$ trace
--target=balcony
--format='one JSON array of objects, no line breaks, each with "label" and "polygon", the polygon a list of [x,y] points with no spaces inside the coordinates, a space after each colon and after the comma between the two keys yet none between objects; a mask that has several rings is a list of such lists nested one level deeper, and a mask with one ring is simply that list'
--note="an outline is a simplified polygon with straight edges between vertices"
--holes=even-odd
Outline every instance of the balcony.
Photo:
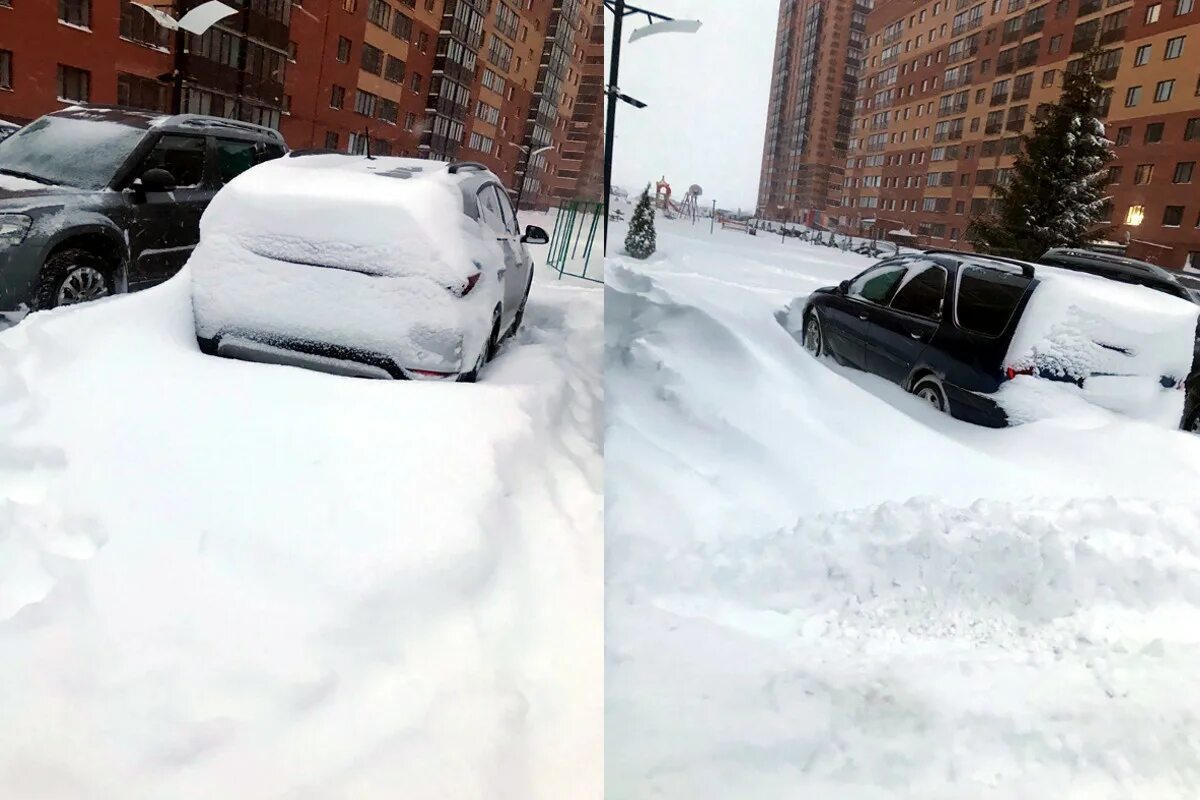
[{"label": "balcony", "polygon": [[1098,81],[1113,81],[1116,79],[1119,69],[1119,64],[1112,64],[1114,65],[1105,66],[1096,70],[1095,76]]},{"label": "balcony", "polygon": [[980,27],[982,23],[982,17],[967,21],[955,25],[952,30],[952,37],[956,37],[963,33]]},{"label": "balcony", "polygon": [[1103,8],[1103,0],[1081,0],[1077,16],[1081,17],[1099,11]]},{"label": "balcony", "polygon": [[1020,133],[1024,128],[1026,119],[1023,115],[1022,117],[1008,119],[1004,127],[1006,131]]},{"label": "balcony", "polygon": [[995,68],[995,74],[1000,75],[1012,73],[1015,69],[1015,59],[1011,57],[1004,59],[998,59]]},{"label": "balcony", "polygon": [[934,140],[935,143],[940,143],[948,141],[954,141],[961,140],[963,135],[962,129],[956,129],[941,133],[935,133]]},{"label": "balcony", "polygon": [[1040,19],[1032,22],[1027,22],[1024,29],[1024,35],[1027,36],[1039,33],[1045,28],[1045,19]]},{"label": "balcony", "polygon": [[951,116],[966,113],[968,106],[967,100],[944,107],[939,107],[938,114],[939,117]]},{"label": "balcony", "polygon": [[992,94],[989,105],[993,107],[1004,105],[1009,101],[1009,96],[1007,92],[1002,94]]},{"label": "balcony", "polygon": [[1002,34],[1001,41],[1002,44],[1006,44],[1019,41],[1023,37],[1022,29],[1018,27],[1016,30],[1010,30],[1006,29]]},{"label": "balcony", "polygon": [[985,127],[985,134],[992,135],[1000,133],[1003,127],[1002,121],[998,121],[994,122],[988,122]]},{"label": "balcony", "polygon": [[1123,41],[1127,31],[1127,27],[1114,28],[1116,29],[1106,30],[1101,32],[1099,40],[1101,44],[1108,44],[1119,41]]},{"label": "balcony", "polygon": [[1027,52],[1018,54],[1016,61],[1016,68],[1021,69],[1036,64],[1038,56],[1038,52],[1035,47]]}]

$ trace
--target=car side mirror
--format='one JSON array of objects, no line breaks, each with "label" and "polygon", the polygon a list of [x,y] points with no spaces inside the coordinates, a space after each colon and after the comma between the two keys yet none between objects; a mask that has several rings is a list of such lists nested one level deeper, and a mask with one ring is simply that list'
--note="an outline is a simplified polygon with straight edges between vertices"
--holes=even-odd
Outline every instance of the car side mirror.
[{"label": "car side mirror", "polygon": [[168,170],[160,168],[152,168],[143,173],[138,184],[142,191],[149,192],[169,192],[176,188],[176,181],[174,177]]},{"label": "car side mirror", "polygon": [[844,280],[840,282],[837,288],[839,294],[844,295],[848,294],[848,292],[850,285],[850,280]]},{"label": "car side mirror", "polygon": [[521,237],[521,241],[525,243],[541,245],[548,244],[550,240],[549,236],[543,228],[532,225],[526,227],[524,235]]}]

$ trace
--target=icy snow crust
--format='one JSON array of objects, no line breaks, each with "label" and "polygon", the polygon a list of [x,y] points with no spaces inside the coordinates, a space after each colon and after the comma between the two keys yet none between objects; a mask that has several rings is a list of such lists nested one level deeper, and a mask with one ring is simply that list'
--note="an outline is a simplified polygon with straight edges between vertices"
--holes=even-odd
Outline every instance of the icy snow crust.
[{"label": "icy snow crust", "polygon": [[[469,369],[488,340],[493,310],[504,294],[498,271],[505,261],[494,235],[464,213],[458,176],[449,174],[444,164],[412,159],[315,155],[273,160],[242,173],[216,196],[201,220],[201,241],[190,261],[197,334],[209,339],[220,332],[248,334],[268,342],[281,337],[306,339],[386,354],[406,368]],[[455,297],[450,291],[480,269],[484,274],[466,298]]]},{"label": "icy snow crust", "polygon": [[1048,418],[1004,430],[981,429],[940,415],[889,382],[812,359],[773,316],[793,298],[850,277],[872,262],[850,253],[658,220],[659,253],[646,263],[610,258],[606,288],[607,796],[618,799],[888,800],[1193,798],[1200,794],[1200,702],[1194,689],[1200,663],[1200,441],[1181,432],[1112,412],[1070,392],[1059,392],[1060,406]]},{"label": "icy snow crust", "polygon": [[379,382],[208,357],[196,349],[186,275],[146,292],[31,316],[0,336],[0,792],[4,800],[210,800],[214,798],[544,800],[601,796],[602,293],[537,275],[522,331],[505,345],[478,385]]}]

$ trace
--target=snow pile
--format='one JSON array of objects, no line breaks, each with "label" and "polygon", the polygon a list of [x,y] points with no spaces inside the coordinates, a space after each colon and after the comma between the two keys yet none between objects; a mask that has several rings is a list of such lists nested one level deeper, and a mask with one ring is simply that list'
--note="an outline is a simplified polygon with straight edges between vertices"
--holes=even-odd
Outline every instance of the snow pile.
[{"label": "snow pile", "polygon": [[1200,476],[1200,441],[1178,431],[1121,417],[1081,399],[1079,412],[1000,431],[975,427],[937,413],[887,381],[813,360],[775,320],[773,312],[800,293],[850,277],[870,261],[797,242],[704,231],[669,221],[660,228],[660,252],[648,263],[610,259],[606,301],[607,715],[606,790],[610,797],[715,800],[733,797],[948,800],[963,798],[1191,798],[1200,790],[1200,705],[1190,688],[1200,664],[1200,515],[1193,491]]},{"label": "snow pile", "polygon": [[[201,220],[201,241],[190,261],[197,334],[207,339],[226,331],[269,340],[273,337],[306,339],[388,355],[405,368],[453,371],[470,369],[491,333],[492,312],[505,295],[501,270],[506,260],[493,233],[464,213],[459,176],[449,174],[444,164],[410,159],[314,155],[271,160],[240,175],[218,194]],[[459,298],[450,292],[480,270],[484,273],[468,296]]]},{"label": "snow pile", "polygon": [[1169,295],[1142,287],[1124,285],[1111,280],[1039,266],[1038,281],[1010,345],[1005,363],[1018,369],[1031,368],[1042,377],[1052,376],[1082,385],[1050,389],[1028,379],[1003,387],[998,398],[1016,421],[1038,417],[1037,407],[1054,391],[1073,393],[1102,407],[1175,427],[1182,416],[1183,393],[1170,390],[1192,371],[1200,307]]},{"label": "snow pile", "polygon": [[186,274],[148,292],[34,315],[0,335],[0,731],[0,796],[43,800],[242,797],[559,799],[601,792],[601,418],[600,291],[536,280],[524,326],[475,385],[378,382],[207,357],[196,350]]}]

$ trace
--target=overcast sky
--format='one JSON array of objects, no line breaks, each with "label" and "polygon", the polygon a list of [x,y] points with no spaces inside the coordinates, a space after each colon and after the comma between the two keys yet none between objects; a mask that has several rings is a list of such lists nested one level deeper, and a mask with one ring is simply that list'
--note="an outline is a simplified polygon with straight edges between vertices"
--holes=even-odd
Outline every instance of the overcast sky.
[{"label": "overcast sky", "polygon": [[[639,6],[677,18],[700,19],[703,25],[696,34],[663,33],[628,44],[629,31],[646,24],[646,17],[626,17],[618,85],[623,92],[649,104],[639,111],[624,103],[618,103],[614,152],[613,183],[629,190],[641,190],[646,182],[664,176],[671,183],[674,197],[681,197],[691,183],[701,184],[706,205],[715,199],[720,207],[752,209],[756,203],[779,0],[629,0]],[[606,25],[611,26],[612,15],[606,12]]]}]

